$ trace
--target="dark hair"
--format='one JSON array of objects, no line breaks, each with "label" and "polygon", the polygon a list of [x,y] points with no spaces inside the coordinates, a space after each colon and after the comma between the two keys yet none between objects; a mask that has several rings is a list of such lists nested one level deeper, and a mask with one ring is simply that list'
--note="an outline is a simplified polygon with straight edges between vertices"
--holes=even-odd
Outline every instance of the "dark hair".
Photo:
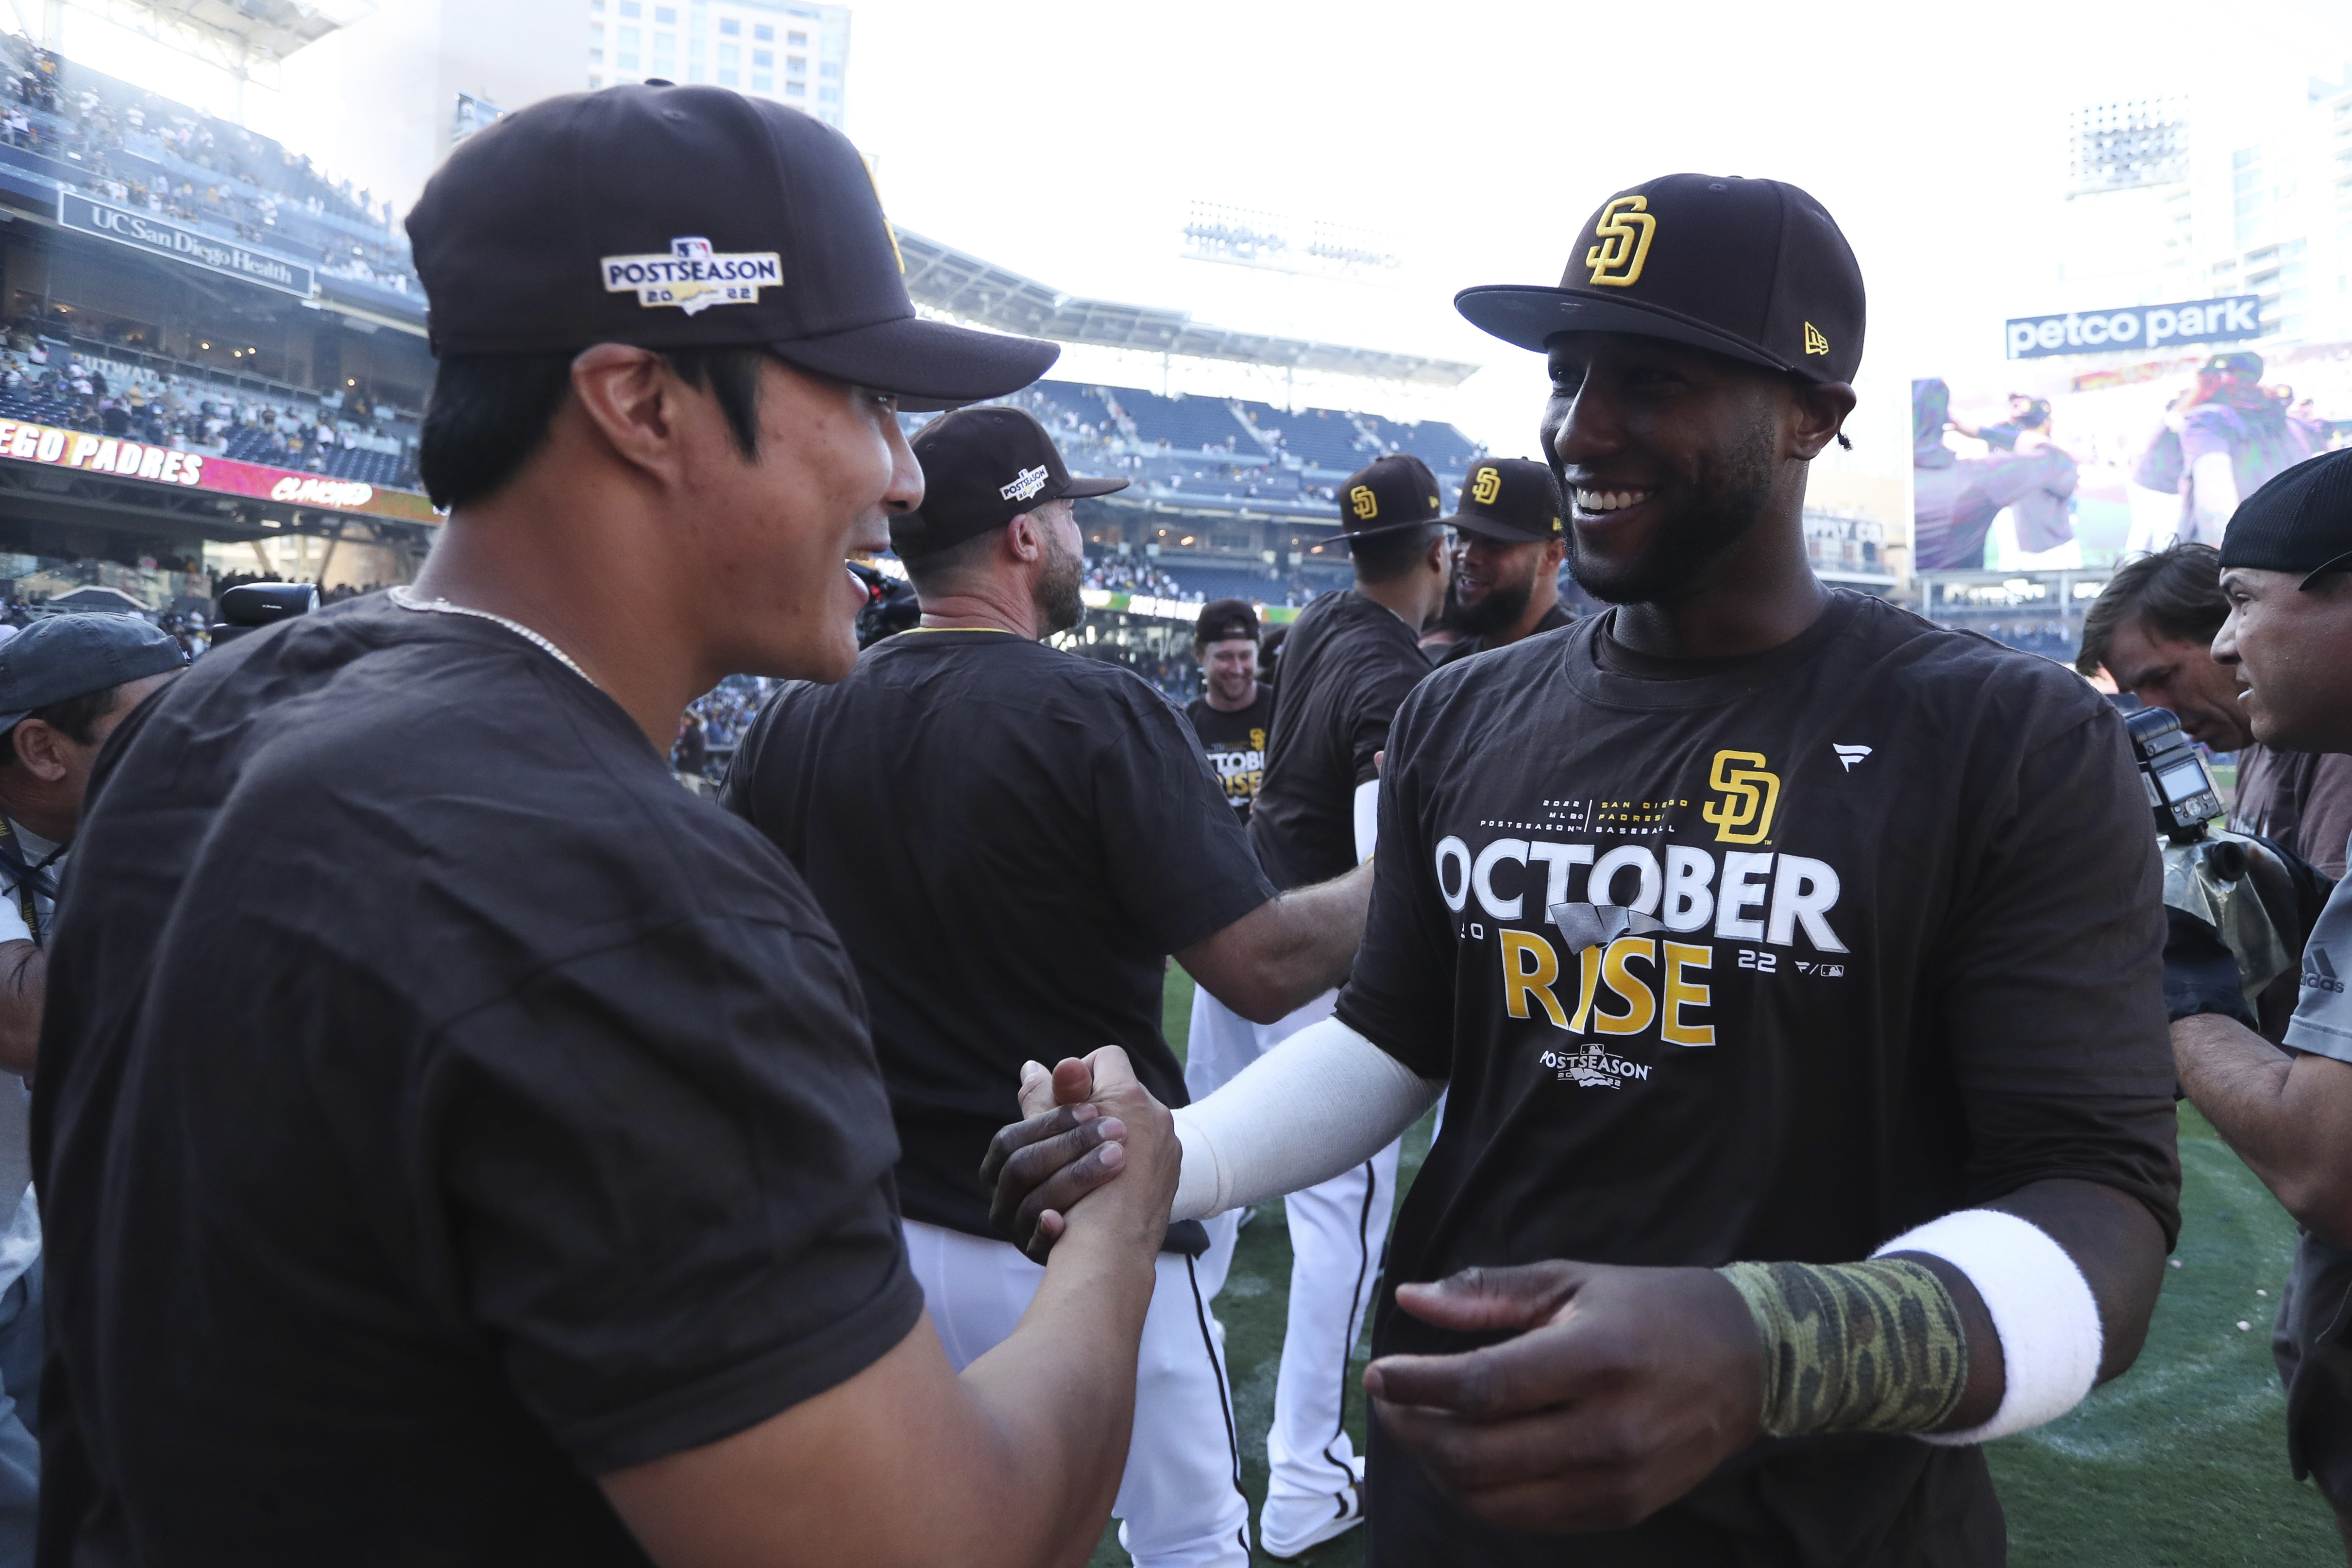
[{"label": "dark hair", "polygon": [[1349,538],[1356,579],[1366,584],[1379,584],[1402,578],[1421,561],[1432,541],[1442,536],[1442,526],[1433,523]]},{"label": "dark hair", "polygon": [[992,528],[937,549],[900,558],[919,600],[937,598],[954,590],[971,572],[985,564],[992,556],[1003,529]]},{"label": "dark hair", "polygon": [[[18,724],[38,719],[81,746],[93,744],[96,724],[114,709],[121,686],[109,685],[29,711]],[[14,742],[15,726],[0,737],[0,767],[15,767],[18,760]]]},{"label": "dark hair", "polygon": [[2076,669],[2086,675],[2095,674],[2107,661],[2117,629],[2137,619],[2168,640],[2209,643],[2228,616],[2230,607],[2219,586],[2219,553],[2212,546],[2178,542],[2158,552],[2132,559],[2118,568],[2085,615]]},{"label": "dark hair", "polygon": [[[432,502],[444,509],[483,499],[501,489],[543,444],[557,411],[571,390],[571,371],[577,352],[502,356],[459,356],[440,361],[421,427],[417,465]],[[658,350],[664,362],[688,384],[712,391],[745,462],[757,461],[759,393],[766,350],[740,346]]]}]

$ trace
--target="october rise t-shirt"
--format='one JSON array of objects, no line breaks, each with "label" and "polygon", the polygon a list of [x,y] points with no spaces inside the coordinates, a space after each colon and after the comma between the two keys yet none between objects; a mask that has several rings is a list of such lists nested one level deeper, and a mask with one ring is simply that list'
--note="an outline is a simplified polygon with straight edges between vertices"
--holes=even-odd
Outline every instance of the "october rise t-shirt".
[{"label": "october rise t-shirt", "polygon": [[[2096,1181],[2138,1198],[2171,1236],[2178,1227],[2171,1060],[2160,992],[2160,868],[2140,784],[2116,713],[2072,671],[1840,590],[1811,630],[1761,656],[1696,664],[1637,657],[1611,637],[1612,613],[1445,666],[1404,700],[1388,746],[1370,928],[1337,1014],[1421,1075],[1450,1082],[1444,1127],[1399,1213],[1375,1328],[1374,1354],[1444,1353],[1474,1343],[1395,1310],[1392,1282],[1554,1258],[1650,1266],[1859,1260],[1910,1226],[2054,1176]],[[1475,1562],[1501,1568],[1843,1568],[1990,1564],[2002,1559],[2000,1519],[1979,1451],[1860,1434],[1759,1443],[1639,1528],[1545,1539],[1486,1530],[1446,1499],[1374,1427],[1370,1562],[1389,1568]]]}]

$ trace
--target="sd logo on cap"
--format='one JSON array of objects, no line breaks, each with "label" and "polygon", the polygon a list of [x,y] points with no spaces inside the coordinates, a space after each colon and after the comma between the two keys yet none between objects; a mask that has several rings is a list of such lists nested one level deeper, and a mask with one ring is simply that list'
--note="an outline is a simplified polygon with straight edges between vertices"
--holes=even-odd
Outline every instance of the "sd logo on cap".
[{"label": "sd logo on cap", "polygon": [[1832,218],[1808,193],[1780,181],[1682,173],[1659,178],[1608,198],[1582,227],[1559,286],[1487,285],[1457,293],[1456,308],[1477,327],[1522,348],[1543,351],[1553,336],[1565,332],[1612,332],[1666,339],[1819,382],[1851,382],[1861,361],[1865,322],[1864,292],[1857,262]]}]

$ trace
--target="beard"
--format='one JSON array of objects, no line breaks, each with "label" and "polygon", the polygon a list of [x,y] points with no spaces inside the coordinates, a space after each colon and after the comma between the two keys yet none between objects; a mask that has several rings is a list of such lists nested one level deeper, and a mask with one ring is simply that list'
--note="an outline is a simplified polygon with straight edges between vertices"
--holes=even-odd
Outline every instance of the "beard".
[{"label": "beard", "polygon": [[[1760,522],[1769,504],[1773,480],[1775,433],[1769,422],[1758,421],[1743,443],[1699,459],[1678,486],[1679,498],[1654,529],[1646,549],[1629,562],[1609,562],[1586,555],[1572,526],[1569,531],[1569,567],[1576,581],[1594,598],[1613,604],[1669,601],[1686,596]],[[1571,494],[1555,461],[1554,475],[1564,497]]]},{"label": "beard", "polygon": [[1465,605],[1459,601],[1455,583],[1449,579],[1445,606],[1440,624],[1466,637],[1482,637],[1512,625],[1524,614],[1533,596],[1534,581],[1532,573],[1518,580],[1496,580],[1476,605]]},{"label": "beard", "polygon": [[1049,530],[1046,536],[1047,565],[1033,591],[1033,602],[1037,612],[1042,636],[1071,630],[1082,621],[1085,612],[1082,591],[1085,564],[1082,552],[1075,550],[1064,553],[1058,545],[1057,531]]}]

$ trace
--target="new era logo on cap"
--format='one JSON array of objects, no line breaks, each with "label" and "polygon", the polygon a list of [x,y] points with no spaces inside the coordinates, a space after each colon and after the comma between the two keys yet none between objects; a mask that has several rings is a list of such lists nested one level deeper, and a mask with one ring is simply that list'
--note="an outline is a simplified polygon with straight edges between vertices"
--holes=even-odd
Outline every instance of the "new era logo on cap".
[{"label": "new era logo on cap", "polygon": [[689,317],[718,304],[757,304],[761,287],[782,286],[782,260],[776,252],[718,254],[707,237],[674,237],[667,255],[607,256],[601,260],[605,292],[636,292],[641,307],[678,307]]}]

